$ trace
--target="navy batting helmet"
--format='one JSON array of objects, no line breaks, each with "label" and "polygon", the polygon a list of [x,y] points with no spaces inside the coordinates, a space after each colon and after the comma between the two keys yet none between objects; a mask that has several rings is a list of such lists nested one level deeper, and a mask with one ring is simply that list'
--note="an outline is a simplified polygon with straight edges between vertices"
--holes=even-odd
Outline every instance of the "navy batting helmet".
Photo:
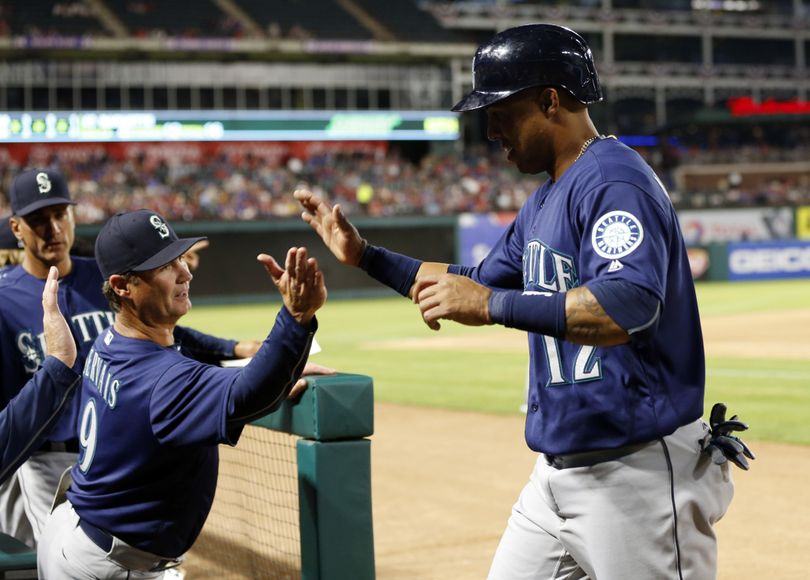
[{"label": "navy batting helmet", "polygon": [[468,111],[485,107],[527,88],[538,86],[555,86],[564,88],[582,103],[587,104],[601,101],[603,97],[591,50],[580,35],[568,28],[550,24],[530,24],[507,29],[497,34],[487,43],[479,47],[473,59],[473,90],[453,107],[452,111]]}]

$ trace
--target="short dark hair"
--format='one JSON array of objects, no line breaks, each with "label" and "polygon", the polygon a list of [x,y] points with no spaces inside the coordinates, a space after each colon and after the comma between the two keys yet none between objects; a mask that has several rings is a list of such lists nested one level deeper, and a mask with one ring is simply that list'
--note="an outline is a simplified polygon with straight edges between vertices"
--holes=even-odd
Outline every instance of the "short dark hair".
[{"label": "short dark hair", "polygon": [[[102,287],[102,292],[113,312],[118,313],[120,312],[122,304],[122,300],[120,296],[116,294],[108,280],[105,280]],[[131,272],[120,275],[125,278],[128,283],[139,279],[139,276],[135,273]]]}]

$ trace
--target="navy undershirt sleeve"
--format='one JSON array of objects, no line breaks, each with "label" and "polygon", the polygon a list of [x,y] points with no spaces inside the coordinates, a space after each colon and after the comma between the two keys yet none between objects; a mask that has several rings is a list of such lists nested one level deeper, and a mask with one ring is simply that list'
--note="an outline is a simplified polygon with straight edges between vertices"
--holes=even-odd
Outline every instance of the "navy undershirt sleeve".
[{"label": "navy undershirt sleeve", "polygon": [[619,326],[629,334],[634,341],[643,340],[655,333],[660,316],[661,304],[657,297],[651,292],[631,282],[620,279],[609,279],[590,282],[586,285],[610,318]]},{"label": "navy undershirt sleeve", "polygon": [[448,273],[453,274],[464,276],[471,279],[476,267],[459,265],[455,264],[448,265]]},{"label": "navy undershirt sleeve", "polygon": [[422,261],[375,246],[367,245],[361,258],[359,266],[373,278],[393,289],[407,298],[410,290],[413,285]]}]

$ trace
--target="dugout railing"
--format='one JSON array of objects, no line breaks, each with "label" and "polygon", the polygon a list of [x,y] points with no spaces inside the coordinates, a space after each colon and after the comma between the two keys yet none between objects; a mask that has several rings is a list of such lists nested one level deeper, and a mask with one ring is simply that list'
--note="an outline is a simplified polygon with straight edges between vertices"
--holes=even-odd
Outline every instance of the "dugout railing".
[{"label": "dugout railing", "polygon": [[[311,580],[374,580],[375,574],[371,495],[370,440],[366,438],[373,433],[373,381],[368,375],[338,374],[333,376],[310,376],[308,388],[297,401],[283,403],[280,409],[248,426],[235,449],[221,447],[220,480],[212,513],[203,532],[188,557],[189,578],[216,572],[233,578]],[[277,490],[263,489],[280,483],[269,474],[276,468],[273,464],[286,462],[290,456],[292,482],[280,482],[285,487],[292,487],[297,517],[299,551],[294,555],[298,562],[289,566],[278,561],[274,543],[288,541],[290,537],[277,537],[275,527],[288,525],[277,513],[287,501]],[[291,441],[277,442],[286,433]],[[290,449],[279,454],[279,444]]]}]

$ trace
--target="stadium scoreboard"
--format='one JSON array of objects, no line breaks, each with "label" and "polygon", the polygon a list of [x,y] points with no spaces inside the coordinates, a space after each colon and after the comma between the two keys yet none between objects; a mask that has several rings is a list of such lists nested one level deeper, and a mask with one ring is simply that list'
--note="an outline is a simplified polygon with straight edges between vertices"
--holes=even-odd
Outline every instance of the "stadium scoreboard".
[{"label": "stadium scoreboard", "polygon": [[71,111],[57,112],[0,112],[0,142],[15,143],[58,142],[205,141],[245,141],[414,140],[456,140],[459,136],[459,119],[457,114],[444,111],[161,111]]}]

